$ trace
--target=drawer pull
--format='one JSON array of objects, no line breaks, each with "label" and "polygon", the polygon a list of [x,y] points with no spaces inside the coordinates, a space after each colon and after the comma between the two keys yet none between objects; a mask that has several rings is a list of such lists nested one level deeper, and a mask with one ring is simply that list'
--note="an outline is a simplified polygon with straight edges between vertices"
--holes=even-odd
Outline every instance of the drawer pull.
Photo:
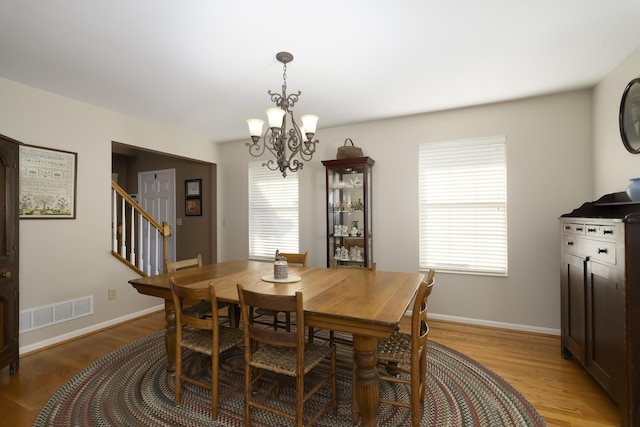
[{"label": "drawer pull", "polygon": [[573,246],[574,244],[574,242],[573,241],[569,241],[565,244],[567,244],[567,246]]},{"label": "drawer pull", "polygon": [[588,227],[587,232],[591,233],[595,233],[596,232],[596,228],[589,228]]},{"label": "drawer pull", "polygon": [[603,230],[603,234],[613,234],[613,230],[608,229],[604,229],[606,230]]},{"label": "drawer pull", "polygon": [[578,227],[577,226],[576,231],[583,231],[583,228],[582,227]]},{"label": "drawer pull", "polygon": [[604,254],[608,253],[608,250],[605,248],[598,248],[597,253],[600,254],[604,253]]}]

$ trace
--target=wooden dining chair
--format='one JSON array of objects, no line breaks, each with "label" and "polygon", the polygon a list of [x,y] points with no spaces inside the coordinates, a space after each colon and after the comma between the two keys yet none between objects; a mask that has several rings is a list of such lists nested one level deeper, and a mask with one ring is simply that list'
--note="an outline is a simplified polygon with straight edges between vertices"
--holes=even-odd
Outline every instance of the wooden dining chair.
[{"label": "wooden dining chair", "polygon": [[[167,272],[177,272],[175,271],[191,268],[202,267],[203,264],[201,254],[198,254],[196,257],[167,263]],[[232,313],[229,312],[229,303],[218,302],[217,307],[220,312],[221,309],[224,313],[220,314],[225,318],[226,318],[230,326],[237,326],[237,322],[232,317]],[[195,312],[196,311],[205,315],[210,314],[212,310],[210,301],[202,301],[201,303],[192,307],[191,310]]]},{"label": "wooden dining chair", "polygon": [[284,256],[288,264],[303,266],[307,267],[308,257],[308,250],[303,253],[284,253],[276,250],[275,258],[282,256]]},{"label": "wooden dining chair", "polygon": [[[304,325],[303,296],[301,292],[297,292],[293,295],[271,295],[245,290],[241,284],[237,285],[240,303],[244,334],[245,390],[245,426],[251,425],[252,410],[259,409],[293,420],[297,427],[305,426],[304,411],[304,403],[314,394],[329,385],[331,389],[331,399],[320,407],[305,425],[311,425],[331,407],[335,416],[337,412],[336,355],[335,346],[328,343],[316,344],[305,342]],[[254,323],[251,311],[258,307],[296,314],[297,324],[293,331],[279,329]],[[279,398],[280,382],[283,376],[295,378],[296,389],[295,394],[295,408],[289,412],[284,411],[284,405],[274,406],[267,404],[266,397],[272,394]],[[316,380],[305,389],[305,375],[315,369],[313,377]],[[330,368],[329,373],[323,373],[322,369],[317,369],[323,361],[328,361]],[[259,386],[266,386],[264,391],[259,391]],[[265,376],[269,372],[275,375],[272,377]]]},{"label": "wooden dining chair", "polygon": [[167,262],[167,272],[174,272],[186,268],[198,267],[202,267],[202,258],[199,253],[196,257],[172,262]]},{"label": "wooden dining chair", "polygon": [[378,363],[386,369],[380,375],[380,380],[395,383],[410,385],[410,402],[380,397],[380,402],[411,409],[412,427],[420,426],[421,416],[420,404],[424,401],[426,387],[427,347],[427,340],[429,329],[427,322],[428,299],[435,282],[434,278],[435,272],[431,268],[426,279],[421,283],[413,305],[411,317],[411,331],[407,333],[396,330],[389,339],[379,340],[377,348],[378,358]]},{"label": "wooden dining chair", "polygon": [[[194,314],[190,309],[193,304],[202,301],[209,301],[214,307],[217,301],[213,282],[209,282],[208,287],[204,288],[177,285],[174,278],[169,278],[176,315],[176,333],[175,404],[180,406],[182,397],[182,383],[187,382],[211,390],[212,419],[217,419],[219,397],[220,399],[219,381],[220,377],[239,370],[244,366],[242,362],[232,365],[224,370],[220,370],[220,354],[240,346],[244,339],[242,330],[221,325],[217,311],[213,311],[210,317],[202,317]],[[183,370],[184,353],[188,350],[211,357],[211,379],[209,383],[205,383],[200,379],[188,376]],[[229,388],[221,395],[223,397],[240,388],[243,384],[240,382]]]},{"label": "wooden dining chair", "polygon": [[[283,253],[276,249],[275,259],[284,255],[288,265],[307,267],[308,259],[308,251],[301,253]],[[281,323],[278,318],[280,311],[267,310],[263,308],[259,308],[254,312],[258,316],[268,316],[273,318],[273,325],[276,330]],[[291,313],[285,313],[285,318],[284,325],[288,332],[291,330]]]}]

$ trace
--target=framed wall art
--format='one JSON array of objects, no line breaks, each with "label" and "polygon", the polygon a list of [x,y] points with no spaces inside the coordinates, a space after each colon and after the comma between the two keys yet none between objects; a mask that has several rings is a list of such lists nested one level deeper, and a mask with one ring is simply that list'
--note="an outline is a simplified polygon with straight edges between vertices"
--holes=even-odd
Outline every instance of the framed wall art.
[{"label": "framed wall art", "polygon": [[192,198],[190,199],[185,199],[185,216],[202,216],[202,203],[200,198]]},{"label": "framed wall art", "polygon": [[190,180],[185,180],[185,198],[196,197],[202,197],[202,179],[192,179]]},{"label": "framed wall art", "polygon": [[623,144],[628,151],[634,154],[640,153],[640,78],[632,79],[625,89],[621,101],[619,115],[619,126]]},{"label": "framed wall art", "polygon": [[76,213],[77,153],[28,145],[20,145],[19,183],[19,215],[21,219],[75,219]]}]

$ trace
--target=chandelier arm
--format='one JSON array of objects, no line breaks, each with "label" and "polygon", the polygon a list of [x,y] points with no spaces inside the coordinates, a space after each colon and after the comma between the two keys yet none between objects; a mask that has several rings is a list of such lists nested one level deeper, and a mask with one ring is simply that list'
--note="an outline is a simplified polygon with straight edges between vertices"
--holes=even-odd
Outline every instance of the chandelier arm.
[{"label": "chandelier arm", "polygon": [[296,92],[298,93],[291,94],[287,96],[286,95],[286,93],[283,93],[283,95],[286,96],[287,101],[288,109],[287,107],[287,112],[292,115],[293,113],[292,109],[295,103],[298,102],[301,91]]},{"label": "chandelier arm", "polygon": [[277,155],[275,151],[273,142],[275,138],[271,129],[267,128],[264,133],[262,137],[263,144],[260,144],[260,140],[255,142],[251,141],[244,144],[249,147],[249,153],[254,157],[259,157],[263,155],[266,150],[270,151],[273,155],[277,157]]},{"label": "chandelier arm", "polygon": [[300,155],[300,156],[304,161],[308,161],[312,159],[312,157],[315,152],[316,148],[315,147],[318,142],[317,140],[315,141],[311,141],[303,142],[303,143],[299,151]]},{"label": "chandelier arm", "polygon": [[263,168],[264,167],[266,167],[271,170],[276,171],[274,170],[279,170],[279,167],[276,162],[272,159],[271,159],[264,163],[262,163]]},{"label": "chandelier arm", "polygon": [[293,152],[297,152],[300,148],[301,143],[302,139],[302,134],[300,128],[295,121],[293,114],[290,114],[292,125],[291,129],[289,129],[288,134],[287,145],[289,149]]},{"label": "chandelier arm", "polygon": [[254,143],[252,142],[248,142],[244,145],[249,147],[249,152],[251,156],[256,157],[261,157],[265,150],[265,145],[263,144],[259,144],[259,142]]},{"label": "chandelier arm", "polygon": [[[304,164],[298,160],[296,159],[294,159],[291,163],[289,167],[290,171],[292,172],[296,172],[299,170],[303,169]],[[293,164],[293,168],[292,166]]]},{"label": "chandelier arm", "polygon": [[281,94],[269,90],[268,93],[270,95],[271,101],[275,103],[277,105],[275,106],[281,107],[283,98]]},{"label": "chandelier arm", "polygon": [[290,162],[294,156],[299,153],[302,160],[306,161],[310,161],[316,150],[316,145],[319,140],[304,141],[302,133],[302,129],[298,126],[291,114],[292,126],[289,132],[288,147],[292,152],[289,158]]}]

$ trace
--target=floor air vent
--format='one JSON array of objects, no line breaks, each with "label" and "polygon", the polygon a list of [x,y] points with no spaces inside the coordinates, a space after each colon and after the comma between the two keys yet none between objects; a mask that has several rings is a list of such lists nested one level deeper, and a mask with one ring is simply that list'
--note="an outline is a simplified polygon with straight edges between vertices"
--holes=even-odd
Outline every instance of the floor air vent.
[{"label": "floor air vent", "polygon": [[25,332],[92,314],[93,312],[93,295],[80,298],[26,310],[20,312],[20,321],[19,332]]}]

